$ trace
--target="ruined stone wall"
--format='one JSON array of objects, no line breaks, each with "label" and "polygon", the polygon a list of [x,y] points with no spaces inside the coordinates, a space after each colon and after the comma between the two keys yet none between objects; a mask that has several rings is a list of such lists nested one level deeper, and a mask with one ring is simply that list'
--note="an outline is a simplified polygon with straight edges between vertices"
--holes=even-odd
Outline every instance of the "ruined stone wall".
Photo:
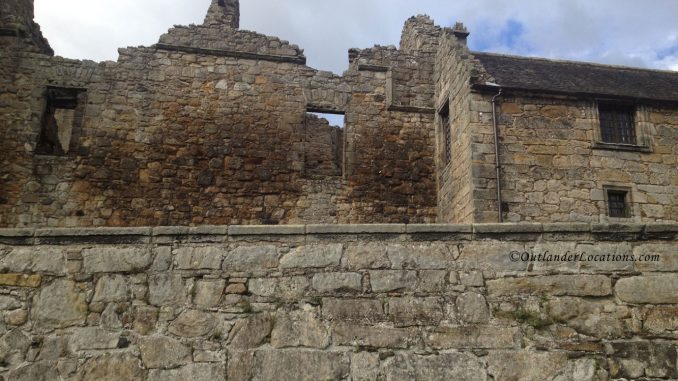
[{"label": "ruined stone wall", "polygon": [[[638,104],[636,114],[638,149],[633,151],[599,148],[597,144],[600,140],[597,106],[593,99],[515,94],[501,97],[501,111],[499,115],[502,169],[502,199],[509,204],[505,216],[508,221],[576,221],[607,222],[615,220],[608,217],[604,191],[607,186],[629,188],[631,195],[631,221],[670,221],[678,219],[678,168],[676,164],[678,141],[678,109],[670,105]],[[479,134],[476,140],[485,142],[483,149],[474,151],[474,155],[485,160],[485,170],[481,176],[489,181],[495,177],[493,173],[493,155],[480,156],[484,150],[490,150],[493,139],[491,129],[476,129]],[[487,193],[478,194],[478,198],[486,200],[485,210],[496,210],[496,191],[488,189]],[[488,106],[471,111],[489,113],[489,96],[485,95],[482,105]]]},{"label": "ruined stone wall", "polygon": [[[393,46],[376,46],[369,49],[353,49],[349,52],[350,66],[345,76],[353,89],[346,116],[346,150],[345,169],[350,191],[347,196],[355,216],[349,220],[368,223],[377,221],[371,215],[383,213],[401,216],[392,218],[390,222],[434,221],[437,213],[435,190],[434,136],[432,96],[434,92],[433,79],[434,54],[424,50],[400,50]],[[418,29],[405,26],[403,39],[408,40],[407,32],[415,33]],[[372,182],[357,182],[369,178]],[[418,22],[416,18],[407,23]]]},{"label": "ruined stone wall", "polygon": [[[260,62],[150,48],[122,50],[119,62],[95,65],[37,55],[21,57],[22,80],[13,81],[15,103],[8,105],[17,112],[10,121],[13,131],[3,143],[12,154],[4,159],[10,178],[5,184],[21,191],[2,193],[21,199],[4,204],[4,226],[45,226],[155,225],[237,221],[274,223],[290,217],[301,187],[299,180],[303,167],[303,126],[305,106],[300,78],[310,69],[294,63]],[[64,157],[42,156],[34,152],[45,102],[43,92],[47,84],[86,88],[87,100],[81,133],[74,150]],[[272,194],[281,195],[280,205],[266,205],[265,197]],[[26,168],[22,171],[9,171],[16,168]]]},{"label": "ruined stone wall", "polygon": [[[678,289],[677,225],[483,224],[479,225],[339,225],[184,227],[68,230],[0,230],[0,378],[15,381],[43,379],[88,380],[128,379],[167,380],[488,380],[540,380],[677,379]],[[636,256],[607,262],[512,262],[511,253]],[[639,261],[644,255],[658,255],[658,262]]]},{"label": "ruined stone wall", "polygon": [[[468,60],[469,51],[464,42],[460,40],[448,30],[441,39],[440,48],[436,57],[435,100],[436,116],[435,120],[436,138],[436,155],[438,207],[439,208],[438,221],[452,223],[469,223],[475,220],[474,187],[485,185],[484,181],[478,182],[474,175],[473,167],[477,161],[477,156],[472,156],[471,149],[479,143],[472,140],[473,132],[480,122],[478,114],[470,112],[473,96],[468,85],[474,73],[474,66]],[[446,163],[445,152],[444,128],[450,128],[451,152],[451,160]],[[449,124],[444,126],[440,113],[447,106],[449,113]]]},{"label": "ruined stone wall", "polygon": [[[0,143],[0,226],[125,226],[223,224],[278,224],[300,222],[432,222],[436,215],[430,119],[415,112],[387,111],[384,73],[353,71],[343,77],[306,67],[302,49],[279,39],[233,28],[233,13],[221,15],[213,14],[207,25],[173,28],[153,47],[121,49],[118,61],[98,63],[71,60],[35,53],[33,45],[13,36],[0,37],[7,44],[0,57],[3,86],[0,105],[5,137]],[[346,154],[344,182],[323,182],[305,177],[307,158],[337,156],[334,146],[306,144],[306,112],[317,108],[346,113]],[[62,156],[38,154],[37,143],[45,113],[47,86],[79,89],[82,99],[68,152]],[[339,141],[335,130],[327,130],[325,136],[314,136],[315,141]],[[310,189],[329,191],[322,195],[305,193]],[[343,185],[341,189],[328,189],[328,183]]]},{"label": "ruined stone wall", "polygon": [[[33,0],[4,0],[0,5],[0,49],[10,48],[19,49],[29,49],[47,54],[52,55],[53,51],[46,40],[41,33],[39,25],[33,22],[34,14]],[[17,44],[17,39],[21,41],[21,44]]]}]

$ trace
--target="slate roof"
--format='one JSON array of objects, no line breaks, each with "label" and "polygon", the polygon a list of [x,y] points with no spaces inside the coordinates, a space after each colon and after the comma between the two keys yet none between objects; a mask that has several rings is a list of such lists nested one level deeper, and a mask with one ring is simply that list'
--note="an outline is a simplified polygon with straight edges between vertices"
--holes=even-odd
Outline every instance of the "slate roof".
[{"label": "slate roof", "polygon": [[529,90],[541,90],[557,92],[615,96],[678,102],[678,72],[653,70],[569,61],[562,61],[486,53],[479,53],[473,52],[474,56],[484,67],[488,74],[494,77],[494,83],[507,88],[515,88]]}]

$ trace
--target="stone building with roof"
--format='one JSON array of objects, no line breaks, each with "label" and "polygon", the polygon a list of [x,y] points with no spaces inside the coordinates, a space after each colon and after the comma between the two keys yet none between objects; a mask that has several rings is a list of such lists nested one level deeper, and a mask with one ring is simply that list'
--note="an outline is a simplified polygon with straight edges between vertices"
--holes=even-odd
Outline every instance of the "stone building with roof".
[{"label": "stone building with roof", "polygon": [[[78,61],[56,57],[33,20],[33,0],[1,0],[0,5],[0,265],[0,381],[71,380],[228,381],[526,380],[533,381],[678,380],[678,166],[678,73],[470,52],[464,27],[440,28],[424,15],[406,20],[400,46],[349,50],[349,69],[341,76],[308,68],[302,49],[283,40],[239,29],[238,0],[214,0],[202,25],[171,28],[154,46],[121,49],[117,62]],[[346,115],[343,128],[314,115],[315,111]]]},{"label": "stone building with roof", "polygon": [[[4,0],[0,22],[0,113],[4,138],[0,145],[0,227],[48,227],[330,223],[615,222],[677,221],[678,73],[471,52],[466,45],[468,33],[461,24],[443,29],[424,15],[406,20],[399,48],[379,46],[348,50],[349,69],[341,76],[307,67],[303,49],[286,41],[239,29],[239,2],[214,0],[202,25],[171,28],[154,46],[120,49],[117,62],[94,62],[56,58],[34,21],[31,0]],[[345,126],[332,126],[312,111],[345,115]]]}]

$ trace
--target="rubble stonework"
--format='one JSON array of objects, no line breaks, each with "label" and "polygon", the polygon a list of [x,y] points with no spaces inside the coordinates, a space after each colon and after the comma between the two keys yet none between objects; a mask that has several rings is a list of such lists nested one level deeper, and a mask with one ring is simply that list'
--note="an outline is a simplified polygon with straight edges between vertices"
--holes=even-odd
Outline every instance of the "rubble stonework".
[{"label": "rubble stonework", "polygon": [[[441,28],[425,15],[406,20],[399,48],[392,46],[348,50],[349,69],[341,76],[307,67],[302,48],[277,38],[239,29],[239,1],[213,0],[202,25],[174,26],[153,46],[120,49],[117,62],[78,61],[55,57],[33,20],[33,0],[9,0],[0,5],[0,76],[3,80],[0,105],[4,134],[0,146],[0,227],[141,226],[231,224],[497,222],[499,209],[491,100],[500,86],[503,92],[497,101],[502,219],[508,221],[624,222],[608,218],[605,189],[611,186],[629,189],[629,222],[674,221],[678,218],[676,151],[676,87],[678,75],[674,73],[473,53],[465,46],[469,33],[460,22],[452,28]],[[613,99],[636,105],[637,144],[621,147],[600,142],[596,101]],[[310,111],[345,114],[345,126],[332,127],[307,115]],[[445,130],[449,129],[451,160],[445,160]],[[443,129],[440,111],[449,108],[450,124]]]},{"label": "rubble stonework", "polygon": [[[80,229],[0,229],[0,379],[16,381],[117,379],[142,380],[482,380],[547,380],[674,379],[678,377],[678,281],[675,243],[678,225],[499,224],[481,225],[332,225],[183,227]],[[531,262],[511,261],[511,252],[628,256],[620,260]],[[658,255],[658,261],[639,261],[645,254]]]}]

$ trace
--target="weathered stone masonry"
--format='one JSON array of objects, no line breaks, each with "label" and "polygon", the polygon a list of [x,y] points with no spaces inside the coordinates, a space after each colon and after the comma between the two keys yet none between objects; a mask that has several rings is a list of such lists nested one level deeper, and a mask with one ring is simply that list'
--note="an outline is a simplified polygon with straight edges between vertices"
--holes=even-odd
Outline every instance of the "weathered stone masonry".
[{"label": "weathered stone masonry", "polygon": [[[221,6],[215,0],[203,26],[174,27],[153,47],[121,49],[119,61],[99,63],[68,60],[36,52],[32,45],[13,37],[2,37],[3,90],[0,107],[6,139],[0,143],[3,154],[0,211],[0,226],[131,226],[185,224],[336,222],[433,222],[436,214],[430,119],[415,110],[389,111],[386,105],[387,72],[359,70],[357,63],[342,77],[308,68],[301,49],[279,39],[237,29],[231,2]],[[48,87],[81,89],[83,114],[74,124],[71,141],[62,157],[35,152],[46,108],[45,95]],[[345,133],[331,130],[308,123],[306,110],[340,112],[346,115]],[[403,68],[398,75],[416,72],[419,68]],[[33,10],[30,0],[20,4]],[[320,195],[309,190],[329,191]]]},{"label": "weathered stone masonry", "polygon": [[[608,215],[604,192],[607,187],[621,187],[629,191],[629,221],[675,221],[678,217],[678,169],[676,162],[678,143],[678,73],[572,62],[557,61],[471,52],[466,45],[467,32],[460,25],[451,30],[444,30],[436,59],[436,109],[449,106],[452,160],[446,164],[440,115],[436,123],[439,220],[447,222],[497,222],[497,206],[492,98],[502,91],[498,98],[497,115],[502,196],[505,206],[503,216],[506,221],[540,221],[616,222]],[[619,104],[632,108],[635,144],[611,144],[601,141],[599,103]]]},{"label": "weathered stone masonry", "polygon": [[[51,380],[335,380],[575,380],[638,379],[661,380],[678,378],[678,264],[677,225],[482,224],[478,225],[333,225],[160,227],[156,228],[0,230],[0,379],[16,381]],[[556,254],[574,253],[628,255],[659,255],[660,262],[510,262],[511,251]]]},{"label": "weathered stone masonry", "polygon": [[[0,28],[0,113],[4,137],[0,142],[0,227],[143,226],[221,224],[497,222],[499,205],[495,166],[499,159],[504,221],[657,222],[678,220],[677,118],[677,73],[505,56],[471,52],[466,45],[468,33],[461,23],[449,29],[437,26],[425,15],[406,20],[399,48],[378,46],[348,51],[349,69],[341,76],[308,68],[302,48],[277,38],[239,29],[239,2],[214,0],[202,25],[173,27],[154,46],[121,49],[118,61],[97,63],[56,58],[34,21],[32,0],[3,1]],[[634,107],[635,144],[620,145],[601,142],[598,103],[620,102]],[[622,219],[609,218],[606,189],[625,189],[629,213]],[[345,128],[330,128],[306,112],[325,112],[345,114]],[[502,89],[497,106],[499,138],[494,142],[491,99]]]}]

